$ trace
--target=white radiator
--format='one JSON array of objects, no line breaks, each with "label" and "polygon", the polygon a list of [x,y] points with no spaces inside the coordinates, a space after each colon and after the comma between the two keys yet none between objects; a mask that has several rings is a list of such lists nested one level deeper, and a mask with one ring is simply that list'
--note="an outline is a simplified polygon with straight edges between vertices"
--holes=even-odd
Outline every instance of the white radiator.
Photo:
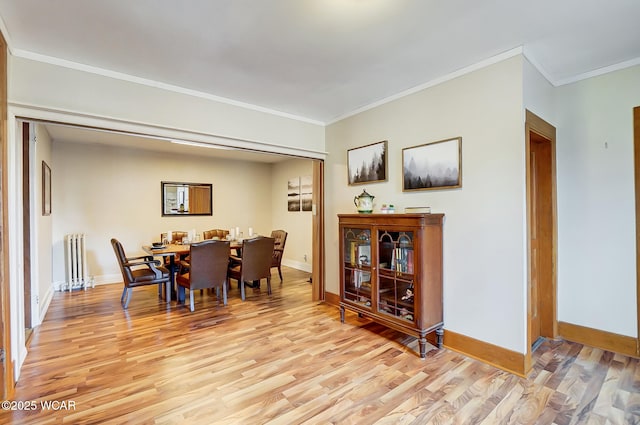
[{"label": "white radiator", "polygon": [[69,234],[65,236],[66,277],[66,283],[62,289],[67,289],[70,291],[81,288],[86,290],[89,280],[87,267],[86,250],[86,241],[85,234]]}]

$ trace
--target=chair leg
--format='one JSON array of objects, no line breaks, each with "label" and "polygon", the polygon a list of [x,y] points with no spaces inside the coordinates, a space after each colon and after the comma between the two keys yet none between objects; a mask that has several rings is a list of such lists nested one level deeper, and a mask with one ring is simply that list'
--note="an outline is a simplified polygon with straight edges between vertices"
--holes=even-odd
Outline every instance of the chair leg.
[{"label": "chair leg", "polygon": [[240,281],[241,294],[241,298],[243,302],[245,299],[245,288],[244,281],[241,276],[239,283]]},{"label": "chair leg", "polygon": [[165,289],[165,291],[166,301],[169,306],[171,302],[171,287],[170,282],[166,282],[165,284],[164,282]]},{"label": "chair leg", "polygon": [[191,289],[189,289],[190,305],[190,311],[193,312],[194,310],[194,297],[193,292],[195,292]]},{"label": "chair leg", "polygon": [[123,289],[123,291],[121,297],[121,305],[124,301],[127,290],[127,287],[125,286]]},{"label": "chair leg", "polygon": [[267,283],[268,295],[270,295],[272,294],[271,283],[271,278],[269,277],[267,277]]},{"label": "chair leg", "polygon": [[281,283],[283,280],[282,274],[281,267],[279,264],[278,269],[279,276]]},{"label": "chair leg", "polygon": [[227,281],[225,281],[223,285],[223,305],[226,306],[227,304]]},{"label": "chair leg", "polygon": [[127,288],[126,290],[127,294],[125,303],[123,307],[126,309],[127,309],[131,298],[132,290],[131,288]]}]

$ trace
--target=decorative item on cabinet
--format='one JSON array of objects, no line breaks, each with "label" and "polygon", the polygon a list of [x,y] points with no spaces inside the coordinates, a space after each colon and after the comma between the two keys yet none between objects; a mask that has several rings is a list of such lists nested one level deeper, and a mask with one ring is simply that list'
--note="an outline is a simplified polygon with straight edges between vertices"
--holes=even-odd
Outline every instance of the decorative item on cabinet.
[{"label": "decorative item on cabinet", "polygon": [[376,197],[372,195],[363,190],[363,192],[359,195],[354,197],[354,205],[356,206],[359,213],[372,213],[373,209],[373,199]]}]

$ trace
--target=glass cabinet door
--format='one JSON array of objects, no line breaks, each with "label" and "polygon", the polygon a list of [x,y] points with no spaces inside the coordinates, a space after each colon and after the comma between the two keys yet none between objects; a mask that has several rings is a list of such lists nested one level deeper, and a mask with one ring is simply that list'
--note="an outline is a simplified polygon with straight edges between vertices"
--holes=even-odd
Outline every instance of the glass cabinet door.
[{"label": "glass cabinet door", "polygon": [[415,314],[414,293],[414,251],[413,245],[414,233],[410,231],[397,231],[379,230],[377,239],[378,243],[379,270],[378,279],[378,291],[376,299],[378,312],[414,323]]},{"label": "glass cabinet door", "polygon": [[357,304],[362,307],[371,308],[372,302],[371,275],[371,233],[369,229],[353,228],[343,228],[344,263],[343,267],[344,273],[344,300]]}]

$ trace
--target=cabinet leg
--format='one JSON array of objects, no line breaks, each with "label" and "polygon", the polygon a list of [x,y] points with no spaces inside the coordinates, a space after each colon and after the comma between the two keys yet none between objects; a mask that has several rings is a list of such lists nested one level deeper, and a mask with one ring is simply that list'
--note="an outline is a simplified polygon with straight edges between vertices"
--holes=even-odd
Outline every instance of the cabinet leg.
[{"label": "cabinet leg", "polygon": [[344,323],[345,319],[345,308],[342,306],[340,306],[340,319],[341,323]]},{"label": "cabinet leg", "polygon": [[437,344],[438,348],[441,349],[443,345],[443,338],[444,332],[443,328],[438,328],[437,330],[436,328]]},{"label": "cabinet leg", "polygon": [[427,339],[424,337],[422,337],[418,339],[419,345],[420,356],[423,360],[426,356],[426,351]]}]

